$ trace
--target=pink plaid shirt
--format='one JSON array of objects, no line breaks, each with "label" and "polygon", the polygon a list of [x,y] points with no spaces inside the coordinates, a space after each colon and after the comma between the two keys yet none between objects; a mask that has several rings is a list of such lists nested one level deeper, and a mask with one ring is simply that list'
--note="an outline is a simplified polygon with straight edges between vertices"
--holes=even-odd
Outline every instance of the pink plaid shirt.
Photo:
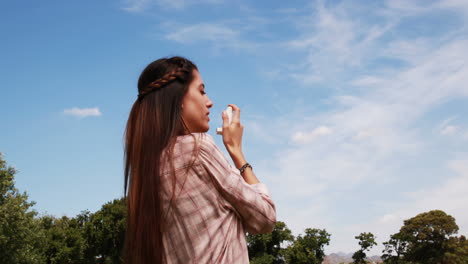
[{"label": "pink plaid shirt", "polygon": [[[163,235],[164,254],[166,263],[249,263],[245,231],[252,234],[272,232],[276,221],[275,206],[265,185],[261,183],[250,185],[245,182],[237,169],[232,166],[214,142],[210,135],[202,133],[195,134],[178,137],[174,150],[174,166],[176,174],[175,198],[169,206],[173,192],[172,180],[169,171],[170,166],[166,164],[162,174],[162,182],[163,212],[167,212],[165,229]],[[199,150],[194,160],[192,154],[196,143]]]}]

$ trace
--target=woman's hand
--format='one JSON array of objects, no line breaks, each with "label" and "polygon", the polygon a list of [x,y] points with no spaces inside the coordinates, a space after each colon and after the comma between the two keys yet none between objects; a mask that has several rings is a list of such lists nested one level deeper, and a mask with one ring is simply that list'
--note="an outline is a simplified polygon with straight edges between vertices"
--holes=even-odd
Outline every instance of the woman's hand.
[{"label": "woman's hand", "polygon": [[[234,113],[231,124],[229,124],[228,117],[224,110],[222,113],[223,125],[223,142],[237,169],[241,168],[245,163],[247,163],[242,151],[242,144],[243,126],[240,122],[240,109],[236,105],[230,104],[228,105],[232,107]],[[260,182],[256,177],[251,168],[246,168],[241,175],[244,179],[246,183],[251,184],[255,184]]]},{"label": "woman's hand", "polygon": [[229,104],[233,110],[233,116],[231,124],[229,124],[228,116],[225,111],[222,112],[223,126],[223,133],[222,131],[223,142],[236,167],[238,168],[245,164],[245,159],[243,155],[242,148],[243,125],[240,122],[240,108],[233,104]]}]

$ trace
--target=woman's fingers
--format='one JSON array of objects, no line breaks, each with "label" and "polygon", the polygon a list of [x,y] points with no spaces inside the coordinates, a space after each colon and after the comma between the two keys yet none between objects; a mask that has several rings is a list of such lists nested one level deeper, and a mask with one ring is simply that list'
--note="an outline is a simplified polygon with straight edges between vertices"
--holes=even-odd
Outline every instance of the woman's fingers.
[{"label": "woman's fingers", "polygon": [[223,127],[223,131],[225,131],[225,130],[230,124],[229,125],[229,120],[228,116],[226,112],[226,110],[225,110],[223,111],[222,112],[222,118],[223,122],[222,127]]},{"label": "woman's fingers", "polygon": [[236,156],[242,155],[242,143],[243,127],[240,121],[240,108],[233,104],[229,104],[233,111],[232,123],[229,124],[228,116],[225,110],[222,114],[223,122],[223,142],[231,156]]},{"label": "woman's fingers", "polygon": [[232,107],[234,113],[233,116],[232,122],[235,123],[240,123],[240,109],[237,105],[233,104],[230,104],[228,105]]}]

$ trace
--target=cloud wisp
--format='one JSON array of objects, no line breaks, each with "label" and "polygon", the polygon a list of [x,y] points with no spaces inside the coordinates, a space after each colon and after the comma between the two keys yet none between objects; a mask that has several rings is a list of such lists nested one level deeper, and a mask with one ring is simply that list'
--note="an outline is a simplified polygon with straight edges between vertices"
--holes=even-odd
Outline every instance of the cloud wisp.
[{"label": "cloud wisp", "polygon": [[200,41],[209,41],[214,43],[219,42],[224,42],[228,43],[233,42],[238,42],[239,32],[228,27],[220,24],[199,23],[201,24],[190,25],[188,26],[181,26],[176,28],[170,33],[166,35],[166,39],[174,41],[183,44],[191,44]]},{"label": "cloud wisp", "polygon": [[151,0],[126,0],[124,6],[126,7],[122,7],[122,9],[128,12],[132,12],[134,13],[141,12],[147,8],[151,5]]},{"label": "cloud wisp", "polygon": [[102,114],[99,108],[98,107],[90,108],[82,108],[75,107],[71,108],[63,110],[63,114],[73,116],[80,118],[92,117],[93,116],[101,116]]},{"label": "cloud wisp", "polygon": [[258,42],[253,42],[248,40],[245,35],[249,33],[243,30],[237,25],[232,25],[228,23],[218,22],[206,22],[202,23],[199,23],[184,25],[174,23],[165,23],[164,28],[168,29],[168,33],[164,35],[164,39],[184,45],[194,45],[198,44],[209,45],[213,50],[218,51],[227,49],[231,51],[240,51],[248,53],[252,53],[259,50],[258,49],[265,44]]},{"label": "cloud wisp", "polygon": [[136,12],[134,13],[142,12],[150,10],[155,7],[157,7],[166,10],[182,10],[194,5],[199,4],[219,4],[223,3],[223,0],[126,0],[123,5],[124,5],[123,10],[130,12]]},{"label": "cloud wisp", "polygon": [[331,134],[334,133],[332,129],[326,126],[321,126],[309,132],[297,132],[292,136],[292,140],[294,143],[301,144],[309,143],[318,138],[319,137]]}]

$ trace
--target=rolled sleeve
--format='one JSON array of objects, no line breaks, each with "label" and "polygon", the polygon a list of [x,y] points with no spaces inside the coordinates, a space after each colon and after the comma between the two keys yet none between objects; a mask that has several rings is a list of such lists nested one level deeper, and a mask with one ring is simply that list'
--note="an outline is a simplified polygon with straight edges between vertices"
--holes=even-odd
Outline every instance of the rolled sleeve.
[{"label": "rolled sleeve", "polygon": [[270,197],[270,194],[268,189],[266,185],[262,183],[257,183],[252,185],[251,185],[256,191],[260,193]]},{"label": "rolled sleeve", "polygon": [[211,179],[221,195],[225,198],[241,218],[246,231],[252,234],[263,233],[267,233],[272,231],[276,222],[276,212],[274,203],[266,186],[261,183],[251,185],[247,184],[237,169],[232,166],[221,151],[214,142],[211,136],[206,134],[201,141],[199,157],[201,164]]}]

